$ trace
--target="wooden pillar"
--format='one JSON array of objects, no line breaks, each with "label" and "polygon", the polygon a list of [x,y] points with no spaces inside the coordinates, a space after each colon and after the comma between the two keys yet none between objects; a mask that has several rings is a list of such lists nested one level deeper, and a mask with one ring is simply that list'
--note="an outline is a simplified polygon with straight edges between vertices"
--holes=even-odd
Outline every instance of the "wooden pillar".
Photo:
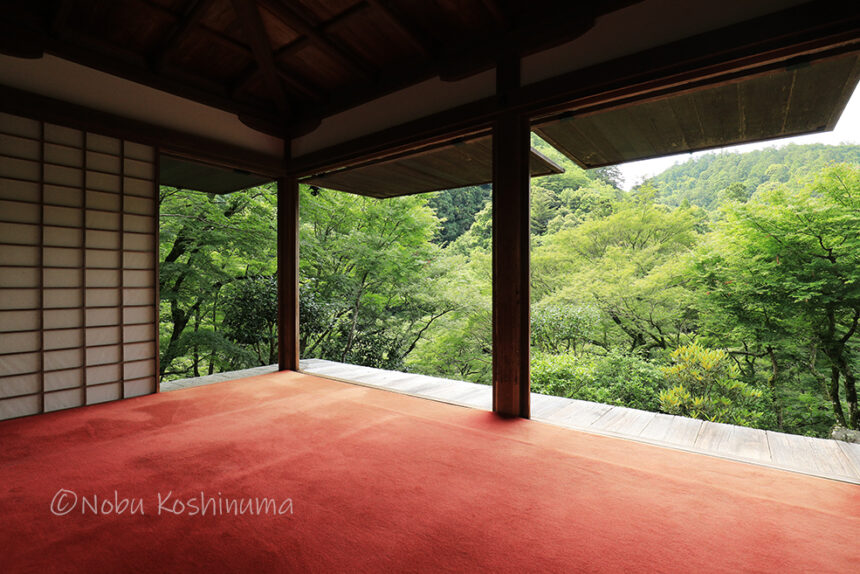
[{"label": "wooden pillar", "polygon": [[299,366],[299,196],[298,180],[294,177],[286,177],[278,180],[278,209],[277,214],[278,236],[278,259],[279,321],[278,325],[279,335],[279,370],[298,370]]},{"label": "wooden pillar", "polygon": [[[493,411],[502,415],[530,418],[529,355],[530,341],[529,288],[529,244],[530,240],[529,177],[530,128],[528,118],[516,113],[507,113],[498,118],[493,128]],[[498,96],[508,104],[515,97],[519,86],[519,60],[509,60],[497,68]]]}]

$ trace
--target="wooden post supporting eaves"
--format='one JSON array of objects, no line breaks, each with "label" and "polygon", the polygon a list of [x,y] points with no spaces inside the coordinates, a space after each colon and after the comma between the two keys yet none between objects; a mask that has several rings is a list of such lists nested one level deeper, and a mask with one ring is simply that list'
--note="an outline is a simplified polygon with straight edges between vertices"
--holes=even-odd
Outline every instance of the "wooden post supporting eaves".
[{"label": "wooden post supporting eaves", "polygon": [[299,191],[298,182],[295,177],[286,177],[278,179],[278,208],[277,213],[278,239],[279,341],[279,370],[298,370],[299,366]]},{"label": "wooden post supporting eaves", "polygon": [[[495,122],[493,130],[493,410],[500,415],[530,418],[529,356],[530,331],[529,298],[529,170],[530,130],[528,117],[514,112],[501,115]],[[519,91],[519,59],[512,59],[500,64],[497,70],[498,96],[508,103]]]}]

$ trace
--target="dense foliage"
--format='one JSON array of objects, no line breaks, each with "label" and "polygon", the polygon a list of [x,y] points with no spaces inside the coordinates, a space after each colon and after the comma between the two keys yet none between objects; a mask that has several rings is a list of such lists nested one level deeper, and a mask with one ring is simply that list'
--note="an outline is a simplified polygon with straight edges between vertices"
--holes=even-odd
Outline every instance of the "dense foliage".
[{"label": "dense foliage", "polygon": [[675,206],[687,203],[714,210],[723,201],[730,199],[746,200],[764,184],[773,185],[800,179],[833,163],[860,164],[860,146],[854,145],[833,146],[822,144],[796,145],[790,144],[779,148],[773,147],[742,153],[709,153],[670,168],[648,181],[659,191],[661,202]]},{"label": "dense foliage", "polygon": [[[537,392],[801,434],[825,436],[834,424],[858,428],[857,385],[860,301],[860,146],[789,146],[746,153],[712,153],[677,166],[626,193],[620,189],[617,169],[582,171],[537,138],[533,145],[565,167],[566,173],[537,179],[532,182],[532,386]],[[487,185],[420,196],[376,200],[325,190],[301,191],[301,355],[489,384],[492,364],[491,293],[492,206]],[[183,376],[274,362],[276,349],[274,264],[275,206],[272,190],[264,188],[220,198],[167,189],[162,192],[162,368],[166,376]]]},{"label": "dense foliage", "polygon": [[160,347],[161,351],[160,374],[164,379],[196,376],[275,362],[277,354],[276,311],[277,296],[273,279],[276,269],[276,196],[271,186],[264,186],[247,192],[227,195],[211,195],[165,187],[160,190]]}]

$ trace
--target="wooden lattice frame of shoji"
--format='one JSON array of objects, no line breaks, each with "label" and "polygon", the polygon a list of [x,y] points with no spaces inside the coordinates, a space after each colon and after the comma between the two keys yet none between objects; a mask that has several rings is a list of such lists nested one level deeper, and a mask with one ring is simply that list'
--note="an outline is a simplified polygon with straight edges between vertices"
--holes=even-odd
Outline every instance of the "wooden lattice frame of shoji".
[{"label": "wooden lattice frame of shoji", "polygon": [[157,229],[156,156],[154,147],[20,117],[0,113],[0,419],[29,415],[148,394],[157,391]]}]

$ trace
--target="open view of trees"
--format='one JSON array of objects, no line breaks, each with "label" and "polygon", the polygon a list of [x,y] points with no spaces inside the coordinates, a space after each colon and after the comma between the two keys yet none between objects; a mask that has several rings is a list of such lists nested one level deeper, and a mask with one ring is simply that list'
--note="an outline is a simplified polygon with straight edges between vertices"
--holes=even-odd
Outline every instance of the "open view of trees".
[{"label": "open view of trees", "polygon": [[277,362],[276,193],[274,186],[270,185],[239,193],[219,195],[162,187],[160,192],[160,374],[163,380],[198,376]]},{"label": "open view of trees", "polygon": [[[533,144],[567,171],[532,181],[532,389],[536,392],[812,436],[828,436],[834,425],[859,429],[856,382],[860,356],[860,146],[791,145],[744,153],[709,153],[673,167],[627,192],[621,189],[618,169],[581,170],[536,137]],[[302,356],[489,384],[492,375],[491,276],[492,203],[490,186],[379,200],[301,186],[300,336]],[[162,375],[169,379],[276,362],[277,352],[275,260],[275,192],[266,186],[245,192],[219,197],[165,188],[161,198]]]}]

